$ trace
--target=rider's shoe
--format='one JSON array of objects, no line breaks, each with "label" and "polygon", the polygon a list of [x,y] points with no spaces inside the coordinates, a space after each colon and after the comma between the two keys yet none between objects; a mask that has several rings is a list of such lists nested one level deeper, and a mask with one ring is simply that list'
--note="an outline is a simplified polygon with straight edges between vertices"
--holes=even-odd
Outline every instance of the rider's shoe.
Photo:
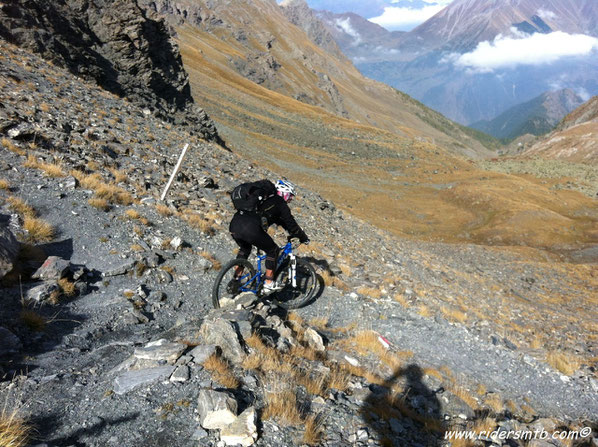
[{"label": "rider's shoe", "polygon": [[268,295],[272,293],[283,289],[283,286],[278,283],[279,282],[273,281],[268,281],[270,282],[265,282],[262,288],[262,294],[264,295]]},{"label": "rider's shoe", "polygon": [[240,289],[240,281],[237,279],[231,279],[227,285],[226,289],[227,293],[231,294],[232,295],[236,295],[239,293]]}]

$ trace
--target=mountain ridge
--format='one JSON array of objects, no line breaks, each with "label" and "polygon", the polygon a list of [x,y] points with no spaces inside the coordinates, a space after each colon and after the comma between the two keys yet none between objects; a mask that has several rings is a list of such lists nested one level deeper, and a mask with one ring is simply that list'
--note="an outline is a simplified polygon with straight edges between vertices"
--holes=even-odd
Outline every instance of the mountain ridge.
[{"label": "mountain ridge", "polygon": [[523,152],[521,156],[530,157],[540,157],[548,159],[565,160],[580,163],[598,164],[598,96],[595,96],[567,115],[549,135],[534,144]]},{"label": "mountain ridge", "polygon": [[585,102],[572,90],[566,89],[558,91],[547,92],[527,102],[511,108],[492,120],[474,123],[469,126],[498,138],[510,141],[522,135],[529,134],[538,136],[549,132],[567,115]]},{"label": "mountain ridge", "polygon": [[[591,54],[586,57],[566,57],[551,63],[528,64],[520,63],[497,68],[461,66],[457,63],[462,55],[477,49],[480,43],[485,42],[485,50],[493,47],[496,38],[507,39],[518,39],[535,34],[557,31],[571,35],[580,34],[598,37],[598,3],[585,0],[571,0],[564,6],[558,2],[542,2],[538,0],[523,0],[516,2],[488,2],[484,0],[460,0],[452,3],[435,16],[401,37],[398,43],[391,43],[383,49],[389,55],[385,60],[376,55],[370,60],[362,54],[357,54],[352,46],[355,41],[339,39],[342,50],[355,56],[355,64],[363,74],[397,88],[451,119],[465,125],[482,120],[490,120],[511,107],[530,100],[549,90],[568,88],[594,95],[598,93],[598,85],[595,74],[598,70],[598,65]],[[367,36],[362,35],[361,40],[368,42]]]}]

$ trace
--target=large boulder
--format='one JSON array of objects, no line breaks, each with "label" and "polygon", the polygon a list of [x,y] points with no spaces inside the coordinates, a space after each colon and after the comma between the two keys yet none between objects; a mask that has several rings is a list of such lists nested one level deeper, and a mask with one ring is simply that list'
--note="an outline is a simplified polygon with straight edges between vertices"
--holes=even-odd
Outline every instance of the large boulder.
[{"label": "large boulder", "polygon": [[13,269],[13,264],[18,254],[20,245],[11,231],[5,223],[6,219],[0,219],[0,279]]},{"label": "large boulder", "polygon": [[223,356],[235,364],[240,364],[245,357],[245,350],[240,340],[237,330],[232,322],[222,319],[215,319],[217,320],[204,322],[200,330],[200,333],[204,340],[205,344],[210,344],[220,347]]},{"label": "large boulder", "polygon": [[205,429],[221,429],[234,422],[237,418],[237,403],[228,393],[207,389],[201,389],[198,398],[198,407],[199,419],[201,426]]}]

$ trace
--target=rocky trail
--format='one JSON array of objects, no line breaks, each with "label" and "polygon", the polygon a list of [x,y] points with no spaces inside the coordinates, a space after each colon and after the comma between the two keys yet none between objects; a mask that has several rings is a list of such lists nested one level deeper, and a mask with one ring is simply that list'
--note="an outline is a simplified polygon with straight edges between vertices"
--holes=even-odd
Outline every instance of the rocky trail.
[{"label": "rocky trail", "polygon": [[[570,270],[496,249],[415,242],[394,238],[336,209],[334,204],[305,189],[293,204],[296,216],[314,242],[300,252],[318,266],[322,288],[315,302],[291,314],[248,297],[240,309],[212,310],[210,292],[219,265],[231,257],[235,247],[226,229],[233,210],[226,192],[243,180],[275,176],[217,145],[156,118],[144,110],[3,42],[0,70],[0,151],[1,209],[10,229],[23,243],[13,274],[6,275],[2,285],[0,315],[0,397],[35,426],[31,446],[75,446],[372,445],[452,445],[442,439],[445,429],[484,425],[499,430],[595,426],[598,409],[598,384],[591,358],[598,348],[581,323],[574,305],[561,311],[559,321],[571,329],[566,335],[542,338],[583,359],[568,376],[545,363],[543,346],[528,347],[523,331],[508,331],[502,320],[490,317],[504,311],[505,320],[529,319],[529,301],[540,310],[542,293],[566,293],[573,305],[597,291],[595,281],[569,275]],[[185,142],[193,148],[164,204],[158,198]],[[476,304],[476,312],[459,322],[457,310]],[[477,445],[524,445],[492,438]],[[29,224],[39,218],[51,226],[49,233]],[[597,444],[596,431],[582,442]],[[536,446],[569,444],[536,442]],[[536,328],[553,320],[538,320]]]}]

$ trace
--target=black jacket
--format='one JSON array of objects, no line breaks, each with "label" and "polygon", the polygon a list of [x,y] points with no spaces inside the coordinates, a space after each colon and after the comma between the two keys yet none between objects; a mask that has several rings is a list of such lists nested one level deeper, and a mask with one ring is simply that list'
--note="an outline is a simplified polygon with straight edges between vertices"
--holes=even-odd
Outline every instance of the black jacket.
[{"label": "black jacket", "polygon": [[290,236],[299,238],[302,243],[309,239],[293,217],[289,207],[283,198],[277,195],[273,195],[267,199],[258,206],[258,212],[262,217],[262,221],[266,229],[273,224],[280,225],[288,232]]}]

